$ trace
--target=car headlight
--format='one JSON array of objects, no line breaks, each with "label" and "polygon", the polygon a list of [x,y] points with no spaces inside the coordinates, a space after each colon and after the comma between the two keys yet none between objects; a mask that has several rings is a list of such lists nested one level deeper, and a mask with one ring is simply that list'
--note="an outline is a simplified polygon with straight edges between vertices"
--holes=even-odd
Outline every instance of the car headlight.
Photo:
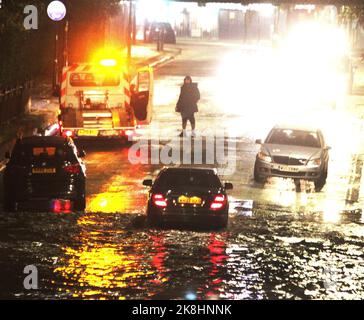
[{"label": "car headlight", "polygon": [[308,161],[308,166],[313,166],[317,167],[321,165],[321,159],[319,158],[315,159],[312,159]]},{"label": "car headlight", "polygon": [[265,153],[261,151],[258,154],[258,158],[263,161],[266,162],[270,162],[268,163],[272,162],[272,158],[268,155]]}]

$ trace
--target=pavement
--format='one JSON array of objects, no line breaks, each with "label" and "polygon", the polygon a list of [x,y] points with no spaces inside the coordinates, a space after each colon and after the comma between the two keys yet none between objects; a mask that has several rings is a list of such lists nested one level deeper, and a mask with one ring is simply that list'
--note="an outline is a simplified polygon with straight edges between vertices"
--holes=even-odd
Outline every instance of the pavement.
[{"label": "pavement", "polygon": [[[256,67],[265,63],[266,48],[258,46],[249,48],[233,43],[197,43],[183,41],[178,43],[182,50],[182,54],[156,70],[153,125],[141,128],[132,147],[116,145],[95,144],[82,146],[87,151],[87,208],[85,214],[54,215],[47,213],[20,213],[10,216],[0,212],[0,248],[3,252],[0,267],[3,287],[0,297],[11,298],[40,299],[184,299],[191,297],[200,299],[364,299],[364,237],[362,163],[363,145],[361,95],[347,96],[335,106],[324,106],[320,109],[299,110],[299,96],[291,108],[280,110],[272,107],[273,101],[268,88],[262,86],[266,70]],[[187,139],[178,139],[181,123],[180,116],[174,111],[180,88],[185,74],[190,74],[201,90],[197,123],[197,137],[193,141],[197,146],[201,141],[202,159],[201,166],[217,167],[222,180],[233,182],[234,188],[229,194],[229,227],[225,230],[200,230],[196,228],[153,229],[146,224],[145,211],[148,190],[142,184],[143,178],[154,178],[165,164],[158,162],[152,163],[152,153],[146,156],[147,163],[138,162],[138,151],[132,148],[139,144],[172,162],[187,155],[192,159],[201,154],[198,149],[189,151]],[[292,180],[276,178],[260,185],[253,181],[253,165],[258,148],[253,141],[265,136],[276,120],[285,118],[319,120],[331,147],[328,180],[322,192],[314,193],[312,184],[303,181],[298,193]],[[23,267],[31,263],[38,267],[39,290],[29,291],[23,289]],[[216,157],[223,152],[213,152],[212,161],[207,157],[211,142],[222,143],[226,162]],[[244,72],[240,72],[235,62],[237,58],[248,63]],[[252,68],[257,74],[257,78],[246,77]]]}]

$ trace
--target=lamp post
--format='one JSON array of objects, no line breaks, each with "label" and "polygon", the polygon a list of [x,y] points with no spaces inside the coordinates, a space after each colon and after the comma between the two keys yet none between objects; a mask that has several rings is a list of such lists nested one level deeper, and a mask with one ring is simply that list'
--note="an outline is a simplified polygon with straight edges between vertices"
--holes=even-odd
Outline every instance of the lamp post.
[{"label": "lamp post", "polygon": [[53,89],[53,94],[56,95],[57,93],[57,86],[59,83],[59,48],[59,25],[56,25],[55,28],[56,29],[55,34],[54,54],[54,58],[53,77],[52,85]]},{"label": "lamp post", "polygon": [[127,59],[128,65],[129,67],[131,63],[132,45],[132,6],[133,8],[132,0],[129,0],[129,13],[128,28],[127,47]]}]

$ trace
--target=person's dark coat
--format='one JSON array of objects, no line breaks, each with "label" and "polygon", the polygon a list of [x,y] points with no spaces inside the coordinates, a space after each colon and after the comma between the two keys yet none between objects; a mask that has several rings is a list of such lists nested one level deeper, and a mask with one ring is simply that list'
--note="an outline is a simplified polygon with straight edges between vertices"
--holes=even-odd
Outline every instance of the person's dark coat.
[{"label": "person's dark coat", "polygon": [[196,112],[198,112],[197,102],[199,101],[200,97],[200,93],[196,83],[193,83],[189,84],[184,84],[181,88],[180,96],[179,97],[176,108],[176,111],[181,113],[182,117],[187,117],[194,114]]}]

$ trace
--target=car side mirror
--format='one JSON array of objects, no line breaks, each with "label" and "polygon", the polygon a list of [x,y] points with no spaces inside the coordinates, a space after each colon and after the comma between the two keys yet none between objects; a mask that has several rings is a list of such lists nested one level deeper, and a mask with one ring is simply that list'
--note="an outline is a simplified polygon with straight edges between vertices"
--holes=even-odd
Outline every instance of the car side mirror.
[{"label": "car side mirror", "polygon": [[225,191],[226,190],[232,190],[233,188],[233,184],[228,182],[224,184]]},{"label": "car side mirror", "polygon": [[84,150],[80,150],[78,153],[78,155],[81,159],[82,158],[86,157],[86,152]]},{"label": "car side mirror", "polygon": [[8,159],[8,161],[11,157],[10,152],[8,151],[6,152],[5,153],[5,159]]},{"label": "car side mirror", "polygon": [[262,140],[260,139],[258,139],[254,142],[257,144],[262,144]]},{"label": "car side mirror", "polygon": [[143,181],[143,185],[146,186],[150,187],[154,184],[153,183],[152,179],[146,179]]}]

